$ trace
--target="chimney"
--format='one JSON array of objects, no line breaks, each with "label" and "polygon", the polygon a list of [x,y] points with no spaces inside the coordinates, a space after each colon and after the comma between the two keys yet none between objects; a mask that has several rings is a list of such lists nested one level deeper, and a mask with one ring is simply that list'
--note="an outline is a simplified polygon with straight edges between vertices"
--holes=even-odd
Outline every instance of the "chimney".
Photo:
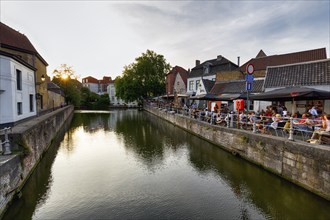
[{"label": "chimney", "polygon": [[217,58],[218,61],[222,59],[222,56],[220,55],[218,55]]},{"label": "chimney", "polygon": [[196,62],[196,66],[200,65],[200,60],[196,60],[195,64]]},{"label": "chimney", "polygon": [[240,66],[240,56],[238,56],[237,59],[237,65]]}]

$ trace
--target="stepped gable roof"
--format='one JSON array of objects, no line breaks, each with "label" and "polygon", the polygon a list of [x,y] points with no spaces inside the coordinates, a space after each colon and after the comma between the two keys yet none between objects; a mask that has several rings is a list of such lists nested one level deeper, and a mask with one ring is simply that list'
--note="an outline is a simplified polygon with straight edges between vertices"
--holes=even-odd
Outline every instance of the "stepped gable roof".
[{"label": "stepped gable roof", "polygon": [[1,22],[0,23],[0,47],[19,51],[36,55],[45,65],[49,65],[47,63],[41,56],[35,48],[27,37],[23,34],[17,31]]},{"label": "stepped gable roof", "polygon": [[[244,72],[246,71],[246,66],[250,63],[254,65],[255,70],[266,70],[267,66],[274,66],[290,64],[304,62],[326,59],[327,59],[326,50],[325,48],[318,48],[320,49],[316,49],[304,51],[285,54],[278,55],[274,55],[251,59],[240,67],[240,70]],[[258,57],[259,53],[257,56]]]},{"label": "stepped gable roof", "polygon": [[293,86],[305,86],[326,85],[330,85],[330,59],[308,62],[287,65],[267,67],[266,75],[264,87],[267,88],[272,88]]},{"label": "stepped gable roof", "polygon": [[[226,82],[220,81],[216,82],[210,92],[210,93],[218,95],[221,94],[231,94],[242,93],[246,92],[246,81],[244,80],[236,80],[232,81],[224,81]],[[263,92],[263,87],[264,81],[263,79],[261,80],[254,80],[251,93],[258,93]]]},{"label": "stepped gable roof", "polygon": [[211,80],[205,79],[201,80],[203,81],[204,86],[207,93],[209,93],[213,87],[215,83],[216,82]]},{"label": "stepped gable roof", "polygon": [[[222,56],[219,56],[215,59],[208,60],[192,68],[188,78],[205,76],[214,75],[216,75],[217,72],[222,71],[227,71],[234,70],[238,68],[238,66],[234,63]],[[210,69],[208,74],[204,74],[203,76],[204,71],[204,67],[205,65],[209,65]]]}]

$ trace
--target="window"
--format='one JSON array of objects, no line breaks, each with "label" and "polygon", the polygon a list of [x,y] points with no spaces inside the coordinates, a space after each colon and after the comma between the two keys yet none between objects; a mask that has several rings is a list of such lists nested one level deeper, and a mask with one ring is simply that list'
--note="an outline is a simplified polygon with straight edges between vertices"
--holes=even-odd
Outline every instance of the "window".
[{"label": "window", "polygon": [[194,82],[193,81],[189,81],[189,90],[192,91],[193,90]]},{"label": "window", "polygon": [[203,68],[204,75],[205,74],[209,74],[209,66],[208,65],[204,65]]},{"label": "window", "polygon": [[22,115],[22,102],[18,102],[17,105],[17,113],[18,115]]},{"label": "window", "polygon": [[20,70],[16,69],[16,74],[17,86],[17,90],[22,90],[22,72]]},{"label": "window", "polygon": [[200,86],[200,80],[196,80],[196,92],[198,89],[199,84]]},{"label": "window", "polygon": [[31,94],[29,95],[30,107],[30,112],[33,112],[34,110],[34,103],[33,94]]}]

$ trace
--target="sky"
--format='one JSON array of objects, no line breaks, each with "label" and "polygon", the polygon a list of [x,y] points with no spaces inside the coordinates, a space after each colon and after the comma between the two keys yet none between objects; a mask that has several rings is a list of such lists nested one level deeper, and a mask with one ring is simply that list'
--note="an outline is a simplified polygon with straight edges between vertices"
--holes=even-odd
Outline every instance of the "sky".
[{"label": "sky", "polygon": [[91,76],[101,80],[105,75],[114,78],[121,75],[125,66],[130,64],[149,49],[164,56],[166,60],[173,67],[177,65],[189,70],[194,67],[196,59],[203,62],[221,55],[236,64],[239,55],[241,65],[257,55],[261,49],[268,55],[289,53],[325,47],[329,59],[330,33],[330,0],[258,1],[237,0],[231,1],[158,1],[154,0],[144,1],[135,0],[129,1],[115,1],[108,0],[94,1],[60,0],[54,1],[0,0],[0,21],[26,35],[39,53],[48,62],[47,74],[52,77],[53,70],[62,64],[66,64],[72,67],[80,78]]}]

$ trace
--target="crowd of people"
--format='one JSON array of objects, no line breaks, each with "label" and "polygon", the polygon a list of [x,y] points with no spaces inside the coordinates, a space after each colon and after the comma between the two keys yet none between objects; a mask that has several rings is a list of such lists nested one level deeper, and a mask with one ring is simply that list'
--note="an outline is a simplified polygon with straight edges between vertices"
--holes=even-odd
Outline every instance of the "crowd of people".
[{"label": "crowd of people", "polygon": [[292,124],[293,130],[297,133],[299,132],[307,137],[308,137],[308,142],[313,143],[318,143],[320,138],[322,135],[330,137],[330,115],[318,112],[315,106],[314,106],[302,114],[298,111],[294,113],[289,112],[285,106],[277,105],[279,106],[267,106],[266,109],[259,112],[249,111],[245,110],[236,112],[230,111],[227,107],[221,108],[216,104],[215,104],[212,109],[205,107],[199,108],[195,101],[189,106],[185,105],[183,106],[184,114],[188,115],[193,118],[213,124],[217,125],[226,126],[230,122],[232,123],[231,127],[247,129],[253,129],[254,124],[255,126],[256,132],[267,134],[273,134],[275,129],[280,129],[288,134]]}]

